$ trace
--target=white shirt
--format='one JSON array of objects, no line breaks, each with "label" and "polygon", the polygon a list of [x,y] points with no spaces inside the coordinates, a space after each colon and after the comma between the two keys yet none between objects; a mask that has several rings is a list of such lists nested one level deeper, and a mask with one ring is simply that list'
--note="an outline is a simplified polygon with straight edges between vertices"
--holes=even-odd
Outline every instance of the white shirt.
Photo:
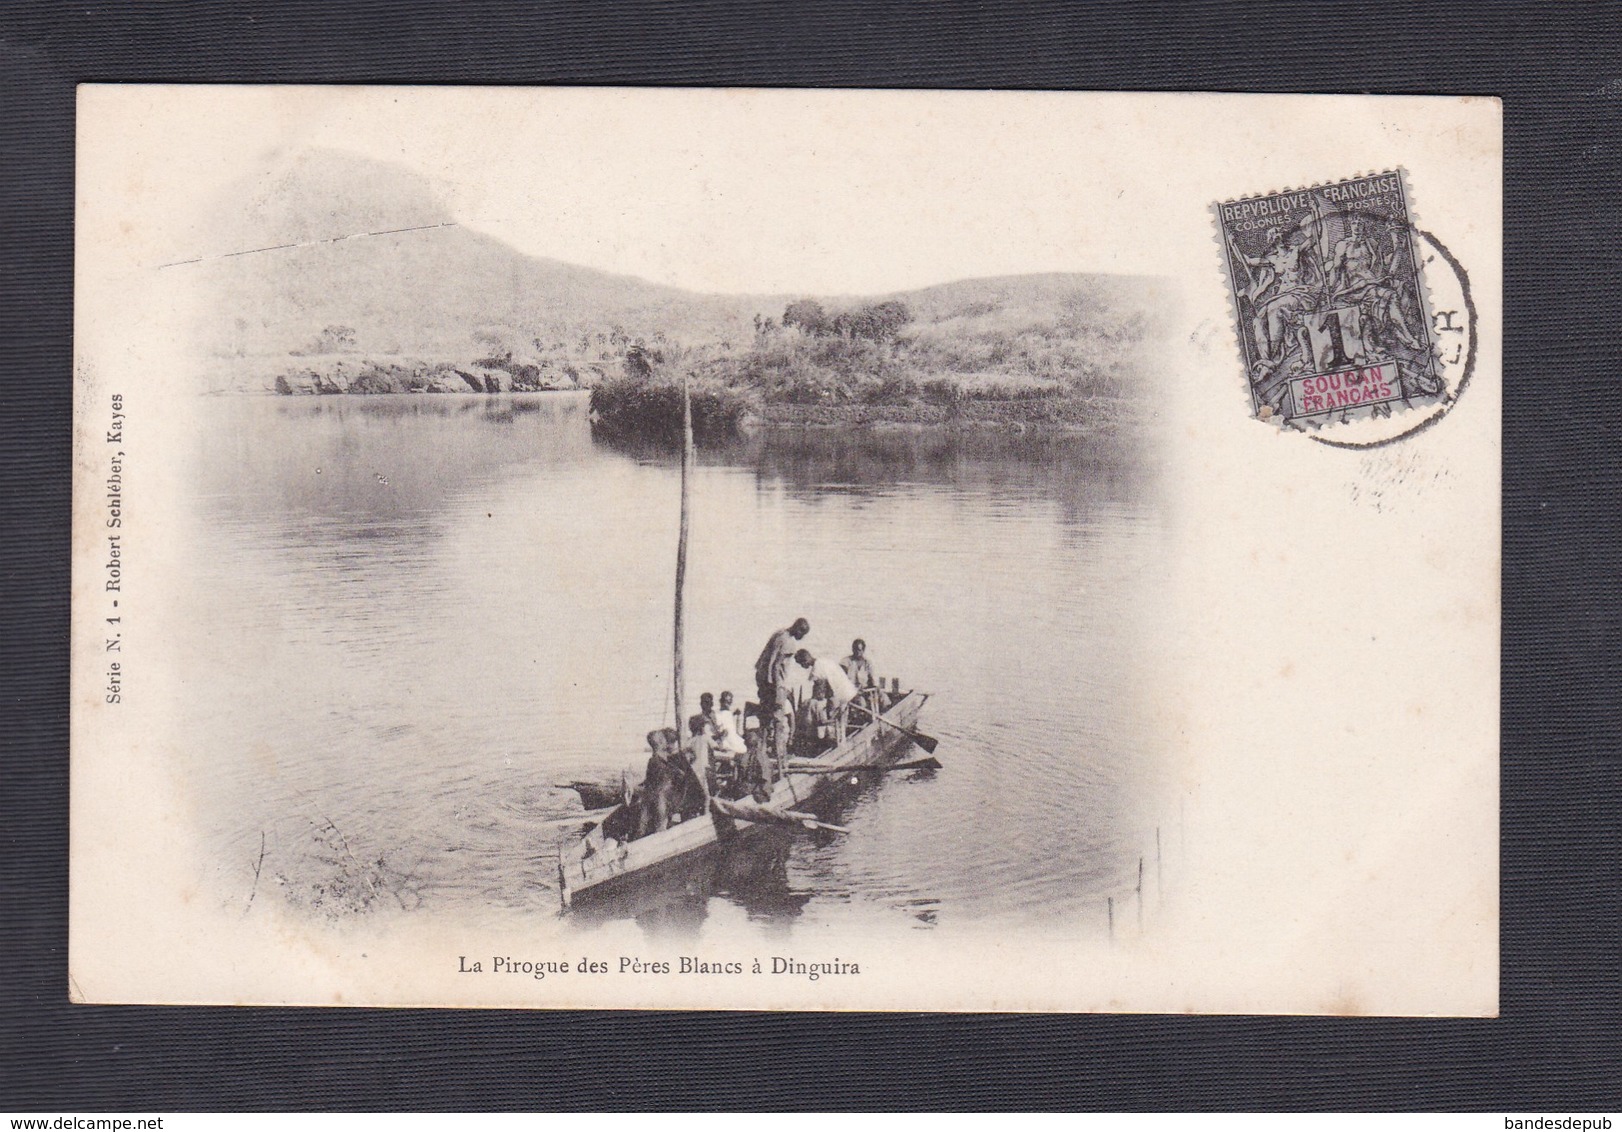
[{"label": "white shirt", "polygon": [[811,671],[812,678],[826,681],[830,687],[834,708],[842,707],[857,695],[857,689],[841,666],[823,659],[817,659]]},{"label": "white shirt", "polygon": [[745,741],[736,728],[736,716],[733,710],[716,710],[714,720],[718,735],[715,743],[719,749],[730,754],[740,754],[746,752],[747,748]]}]

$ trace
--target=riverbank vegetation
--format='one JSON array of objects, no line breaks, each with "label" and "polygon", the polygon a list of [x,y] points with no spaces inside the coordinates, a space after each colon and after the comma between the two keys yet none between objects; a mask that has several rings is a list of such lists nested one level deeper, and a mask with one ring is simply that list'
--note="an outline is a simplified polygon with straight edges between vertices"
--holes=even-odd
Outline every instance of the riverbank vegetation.
[{"label": "riverbank vegetation", "polygon": [[731,337],[700,334],[687,338],[659,327],[643,334],[622,324],[550,340],[509,326],[480,328],[470,335],[476,348],[465,361],[366,355],[348,326],[327,326],[305,349],[290,351],[272,385],[280,394],[499,393],[589,389],[596,427],[607,437],[673,445],[680,436],[680,383],[685,376],[691,389],[695,438],[699,444],[716,444],[756,426],[1024,428],[1110,431],[1134,416],[1149,352],[1157,340],[1163,303],[1149,281],[1085,276],[1038,276],[959,283],[879,300],[838,302],[799,297],[755,314],[748,330]]},{"label": "riverbank vegetation", "polygon": [[1017,280],[976,290],[956,284],[945,299],[925,293],[917,304],[897,299],[837,306],[803,298],[786,304],[780,316],[757,314],[751,340],[742,348],[631,347],[623,377],[597,386],[593,394],[593,413],[606,431],[667,439],[679,425],[679,382],[685,373],[694,392],[695,435],[700,440],[755,423],[839,427],[905,426],[996,427],[1109,431],[1132,419],[1160,321],[1148,289],[1111,280],[1086,280],[1067,290],[1019,288]]}]

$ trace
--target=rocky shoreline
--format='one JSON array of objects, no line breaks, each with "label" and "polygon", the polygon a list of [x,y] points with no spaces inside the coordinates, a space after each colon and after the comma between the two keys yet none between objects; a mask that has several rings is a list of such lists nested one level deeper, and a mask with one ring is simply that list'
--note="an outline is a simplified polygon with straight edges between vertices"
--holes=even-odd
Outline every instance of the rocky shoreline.
[{"label": "rocky shoreline", "polygon": [[583,388],[573,376],[529,364],[493,364],[489,361],[470,363],[401,358],[384,360],[348,356],[308,361],[286,367],[271,380],[270,387],[276,394],[287,396],[314,395],[361,395],[411,393],[476,393],[491,394],[574,390]]},{"label": "rocky shoreline", "polygon": [[[402,358],[381,359],[346,355],[304,359],[283,367],[271,379],[259,378],[246,384],[283,396],[357,396],[391,394],[507,394],[590,390],[593,425],[606,436],[669,445],[680,443],[679,387],[667,382],[610,378],[592,372],[590,384],[549,366],[490,358],[471,363]],[[702,380],[693,389],[694,433],[699,446],[720,445],[756,429],[916,429],[950,431],[1115,434],[1135,420],[1132,404],[1124,399],[1104,396],[987,397],[970,395],[936,399],[914,395],[858,402],[791,402],[762,397],[758,391],[724,387]]]}]

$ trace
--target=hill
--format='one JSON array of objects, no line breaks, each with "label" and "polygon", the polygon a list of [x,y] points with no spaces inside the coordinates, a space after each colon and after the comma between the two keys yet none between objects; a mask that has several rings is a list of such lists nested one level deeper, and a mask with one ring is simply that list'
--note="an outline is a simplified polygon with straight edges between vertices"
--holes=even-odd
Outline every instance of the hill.
[{"label": "hill", "polygon": [[280,158],[272,167],[235,185],[222,197],[212,245],[230,251],[264,250],[212,257],[186,268],[202,297],[197,340],[211,358],[276,357],[321,351],[326,328],[347,328],[344,352],[453,358],[508,349],[520,352],[578,347],[581,337],[620,328],[635,336],[680,330],[718,341],[746,331],[757,304],[747,298],[700,296],[630,277],[525,255],[496,238],[458,226],[423,178],[397,167],[331,151],[311,150]]},{"label": "hill", "polygon": [[[1125,395],[1155,318],[1152,282],[1118,277],[1050,274],[960,281],[882,297],[839,297],[706,295],[522,253],[497,238],[462,227],[427,179],[396,166],[334,151],[305,150],[280,154],[226,191],[205,227],[214,252],[184,267],[200,298],[196,336],[212,388],[293,392],[509,389],[659,384],[689,372],[708,388],[727,391],[734,412],[803,419],[818,406],[910,406],[928,420],[966,401],[1077,401]],[[1055,417],[1053,405],[1035,412],[1027,406],[1024,416]],[[612,387],[598,400],[612,412]]]}]

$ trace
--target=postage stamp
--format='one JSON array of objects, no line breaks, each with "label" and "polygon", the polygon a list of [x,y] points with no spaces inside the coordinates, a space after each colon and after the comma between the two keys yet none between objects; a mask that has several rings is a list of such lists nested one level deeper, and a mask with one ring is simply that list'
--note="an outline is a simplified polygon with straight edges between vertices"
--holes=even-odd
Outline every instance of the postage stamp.
[{"label": "postage stamp", "polygon": [[1393,170],[1324,185],[1228,201],[1215,205],[1253,413],[1259,419],[1290,427],[1319,427],[1432,404],[1446,395],[1431,337],[1416,236],[1401,170]]}]

